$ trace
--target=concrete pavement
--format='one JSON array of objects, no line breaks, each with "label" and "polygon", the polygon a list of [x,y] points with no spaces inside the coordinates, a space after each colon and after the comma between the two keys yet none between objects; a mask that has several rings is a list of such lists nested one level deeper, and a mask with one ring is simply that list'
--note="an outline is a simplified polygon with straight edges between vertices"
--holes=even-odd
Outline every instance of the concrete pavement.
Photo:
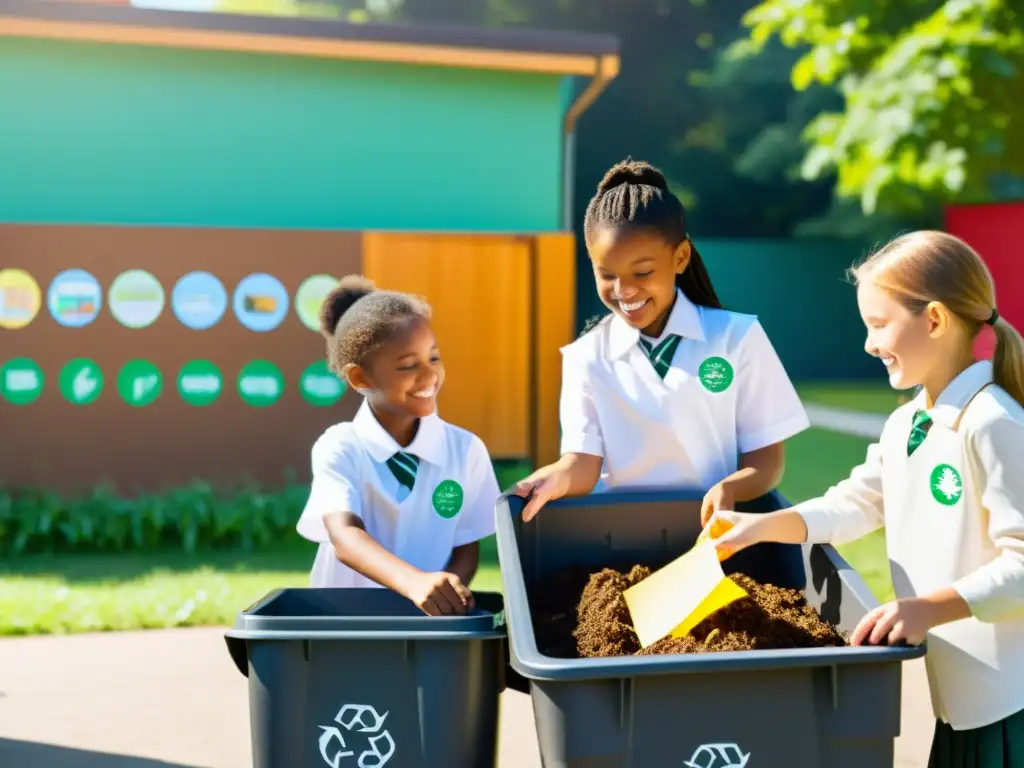
[{"label": "concrete pavement", "polygon": [[[247,682],[234,667],[226,651],[221,628],[169,630],[0,639],[0,765],[4,768],[251,768]],[[897,742],[894,768],[925,768],[933,724],[922,662],[904,664],[903,703],[903,734]],[[529,696],[509,691],[503,696],[499,768],[541,768]]]}]

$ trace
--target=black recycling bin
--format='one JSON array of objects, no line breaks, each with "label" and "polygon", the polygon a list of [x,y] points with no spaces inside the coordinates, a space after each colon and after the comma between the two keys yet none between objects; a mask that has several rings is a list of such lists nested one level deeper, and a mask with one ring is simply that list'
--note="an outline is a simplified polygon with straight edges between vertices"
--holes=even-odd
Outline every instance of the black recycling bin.
[{"label": "black recycling bin", "polygon": [[433,617],[423,614],[407,599],[389,590],[296,588],[274,591],[242,613],[226,636],[227,647],[238,669],[248,677],[253,767],[260,768],[490,768],[496,765],[499,696],[504,685],[506,632],[500,594],[475,592],[476,608],[466,616]]},{"label": "black recycling bin", "polygon": [[[673,766],[696,768],[753,768],[785,766],[796,768],[880,768],[893,765],[894,740],[900,730],[901,662],[925,655],[925,647],[852,647],[565,659],[540,654],[535,637],[526,590],[563,567],[603,565],[612,562],[664,564],[691,548],[699,534],[699,510],[703,493],[692,489],[607,491],[549,503],[530,524],[520,520],[525,499],[505,494],[496,505],[497,538],[503,583],[512,668],[529,681],[544,768],[611,768]],[[803,554],[805,593],[810,604],[841,629],[850,630],[877,602],[867,586],[831,546],[794,547]],[[747,511],[768,511],[789,506],[780,494],[774,493],[738,508]],[[755,556],[762,581],[791,581],[791,572],[772,580],[764,550]],[[775,550],[781,569],[789,570],[784,549]],[[726,573],[737,564],[727,560]]]}]

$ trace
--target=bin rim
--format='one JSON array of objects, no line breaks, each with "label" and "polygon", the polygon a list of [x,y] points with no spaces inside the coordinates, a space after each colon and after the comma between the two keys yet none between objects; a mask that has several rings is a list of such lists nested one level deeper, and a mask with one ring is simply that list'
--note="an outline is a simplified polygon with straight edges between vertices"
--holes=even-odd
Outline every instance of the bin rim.
[{"label": "bin rim", "polygon": [[506,633],[498,629],[486,631],[342,631],[264,630],[235,627],[225,631],[225,638],[249,641],[348,641],[383,640],[389,641],[419,640],[453,641],[466,641],[500,639],[506,638]]},{"label": "bin rim", "polygon": [[[544,681],[568,681],[655,676],[848,666],[863,664],[894,664],[923,657],[927,646],[870,646],[718,652],[705,654],[683,654],[565,659],[544,655],[537,648],[518,548],[515,544],[514,515],[520,514],[527,500],[507,490],[496,502],[495,514],[509,645],[510,664],[515,671],[529,679]],[[704,495],[695,489],[658,487],[605,490],[580,497],[567,497],[546,503],[545,508],[586,506],[593,505],[595,495],[610,503],[700,500]],[[819,545],[840,570],[853,571],[831,545]],[[770,494],[782,498],[776,490]]]},{"label": "bin rim", "polygon": [[474,595],[493,605],[496,610],[490,610],[479,605],[466,615],[431,616],[421,613],[409,615],[261,615],[260,611],[280,596],[289,592],[320,591],[353,591],[345,588],[286,587],[274,589],[237,614],[235,623],[226,636],[249,639],[322,639],[329,640],[352,639],[441,639],[463,640],[506,636],[506,616],[503,597],[500,593],[474,589]]}]

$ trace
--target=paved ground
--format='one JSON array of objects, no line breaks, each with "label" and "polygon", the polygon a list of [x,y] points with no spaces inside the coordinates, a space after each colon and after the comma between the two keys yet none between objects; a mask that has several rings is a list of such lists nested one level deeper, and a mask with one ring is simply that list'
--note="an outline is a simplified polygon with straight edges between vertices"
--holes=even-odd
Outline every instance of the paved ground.
[{"label": "paved ground", "polygon": [[[251,768],[248,726],[247,683],[230,662],[220,629],[191,629],[0,640],[0,765],[4,768]],[[903,734],[897,743],[896,768],[925,768],[932,724],[922,665],[917,662],[904,666]],[[499,768],[541,768],[529,699],[524,695],[509,691],[503,698]]]},{"label": "paved ground", "polygon": [[824,428],[869,439],[877,439],[881,433],[888,416],[878,414],[866,413],[854,410],[817,405],[808,403],[804,406],[810,421],[813,426]]}]

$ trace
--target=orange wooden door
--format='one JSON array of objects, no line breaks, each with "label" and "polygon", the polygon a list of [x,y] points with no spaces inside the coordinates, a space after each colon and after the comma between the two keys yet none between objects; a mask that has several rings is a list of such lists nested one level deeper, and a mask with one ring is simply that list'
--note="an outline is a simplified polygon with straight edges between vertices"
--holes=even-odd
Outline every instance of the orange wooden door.
[{"label": "orange wooden door", "polygon": [[363,237],[363,272],[382,289],[397,290],[423,296],[433,307],[435,330],[448,377],[439,398],[439,414],[448,422],[472,431],[485,442],[492,458],[524,458],[533,454],[531,383],[534,374],[531,347],[533,308],[531,282],[531,238],[509,236],[368,232]]},{"label": "orange wooden door", "polygon": [[534,314],[535,339],[533,369],[536,383],[533,389],[535,399],[533,445],[532,457],[537,467],[553,462],[560,456],[560,430],[559,411],[562,365],[561,347],[571,342],[575,333],[576,298],[575,238],[572,233],[549,233],[535,237],[533,266],[535,271]]}]

